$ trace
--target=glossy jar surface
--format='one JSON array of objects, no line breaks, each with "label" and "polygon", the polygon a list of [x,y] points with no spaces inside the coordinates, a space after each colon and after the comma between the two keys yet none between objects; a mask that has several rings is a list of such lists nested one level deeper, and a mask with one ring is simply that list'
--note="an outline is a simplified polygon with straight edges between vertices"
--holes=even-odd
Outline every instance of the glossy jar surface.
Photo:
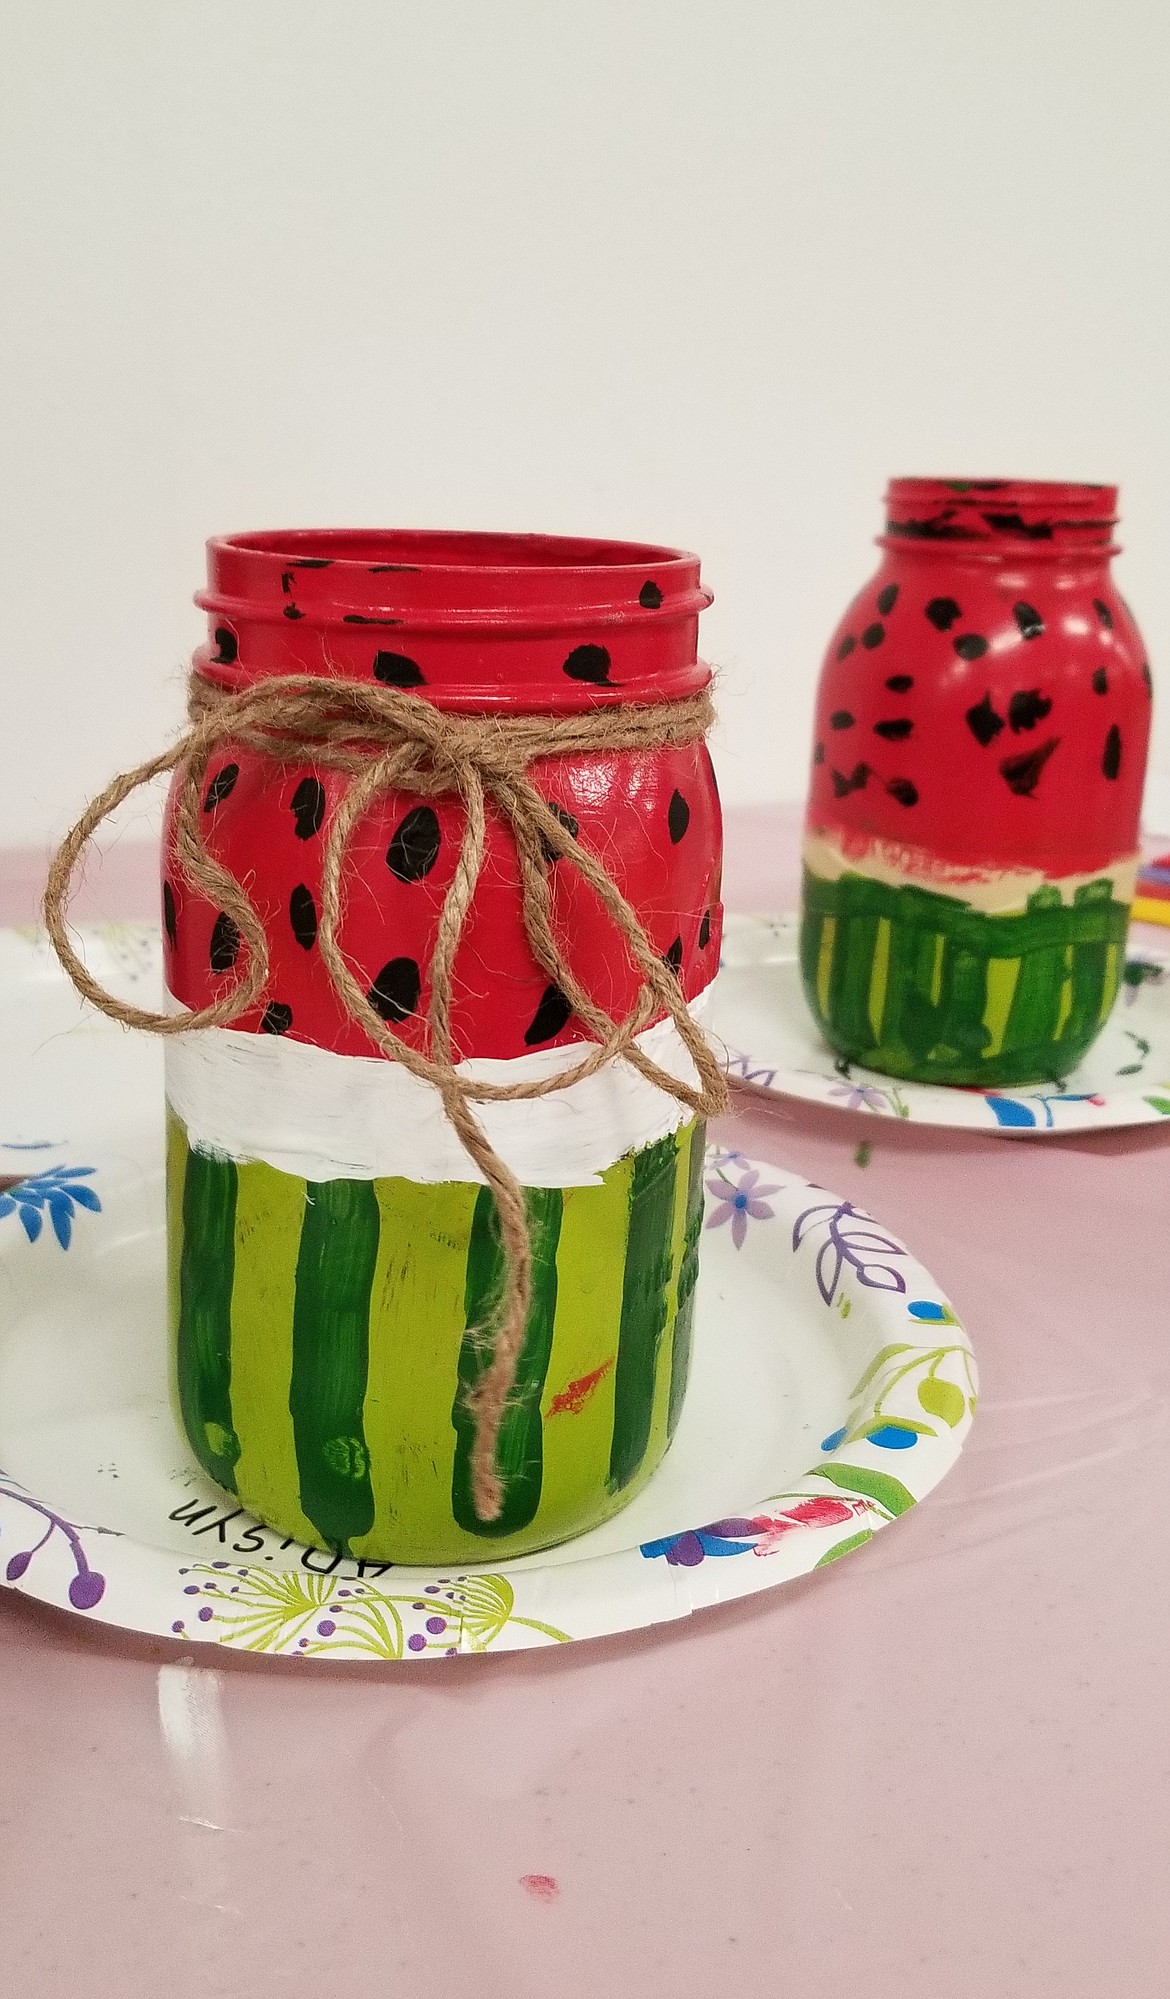
[{"label": "glossy jar surface", "polygon": [[849,1060],[909,1079],[989,1088],[1066,1078],[1096,1037],[1116,998],[1135,878],[1152,690],[1145,646],[1111,575],[1117,489],[1038,482],[902,480],[890,484],[880,567],[847,610],[830,642],[820,676],[804,848],[801,970],[810,1007],[832,1047]]},{"label": "glossy jar surface", "polygon": [[[209,766],[202,823],[208,849],[249,890],[270,944],[268,989],[233,1025],[168,1043],[170,1263],[175,1387],[183,1427],[203,1468],[261,1520],[307,1543],[394,1562],[472,1561],[539,1548],[598,1524],[630,1499],[668,1448],[686,1387],[701,1211],[703,1132],[685,1110],[623,1065],[548,1098],[482,1107],[488,1135],[528,1189],[534,1292],[517,1384],[498,1446],[507,1499],[497,1521],[477,1518],[468,1470],[472,1437],[462,1395],[483,1363],[473,1330],[489,1315],[501,1278],[494,1204],[428,1090],[383,1056],[338,1001],[317,949],[325,831],[347,778],[332,769],[283,764],[227,741]],[[408,690],[453,713],[552,714],[681,698],[710,677],[696,655],[698,614],[708,601],[696,558],[661,548],[515,536],[299,531],[235,537],[209,544],[208,642],[195,656],[196,672],[226,690],[284,674],[339,675]],[[699,1015],[720,958],[720,815],[709,755],[703,745],[543,759],[529,774],[574,836],[601,858]],[[430,960],[464,827],[458,799],[387,793],[359,820],[346,862],[339,946],[386,1020],[424,1049]],[[484,866],[456,957],[452,1025],[456,1054],[492,1083],[526,1079],[575,1062],[588,1035],[532,955],[523,926],[516,845],[490,803]],[[226,988],[242,946],[230,918],[190,890],[175,861],[173,799],[163,852],[167,984],[176,1004],[195,1009]],[[631,1011],[638,977],[594,897],[570,863],[549,868],[554,929],[575,974],[616,1019]],[[667,1018],[647,1028],[650,1052],[684,1077],[678,1033]]]}]

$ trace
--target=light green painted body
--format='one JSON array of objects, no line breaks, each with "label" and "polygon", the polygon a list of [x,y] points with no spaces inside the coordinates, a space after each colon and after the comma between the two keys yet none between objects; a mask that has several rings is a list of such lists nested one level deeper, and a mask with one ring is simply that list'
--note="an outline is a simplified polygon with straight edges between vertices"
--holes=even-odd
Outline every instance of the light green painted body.
[{"label": "light green painted body", "polygon": [[168,1221],[173,1364],[179,1415],[199,1462],[263,1523],[309,1544],[400,1564],[469,1563],[534,1551],[594,1527],[626,1505],[660,1462],[674,1433],[686,1380],[702,1201],[703,1128],[697,1122],[611,1167],[597,1186],[528,1191],[534,1284],[526,1340],[496,1459],[506,1478],[504,1511],[495,1523],[476,1518],[469,1473],[471,1427],[462,1395],[483,1362],[477,1334],[497,1294],[501,1268],[494,1210],[488,1191],[466,1183],[419,1184],[402,1179],[311,1184],[260,1163],[235,1164],[191,1150],[173,1117],[168,1146]]},{"label": "light green painted body", "polygon": [[1084,884],[1066,904],[1055,887],[1041,887],[1018,914],[984,914],[954,897],[907,885],[893,886],[850,872],[829,882],[805,870],[801,934],[801,971],[808,1002],[829,1043],[850,1061],[912,1081],[992,1088],[1066,1079],[1086,1052],[1112,1009],[1122,969],[1129,911],[1108,876]]}]

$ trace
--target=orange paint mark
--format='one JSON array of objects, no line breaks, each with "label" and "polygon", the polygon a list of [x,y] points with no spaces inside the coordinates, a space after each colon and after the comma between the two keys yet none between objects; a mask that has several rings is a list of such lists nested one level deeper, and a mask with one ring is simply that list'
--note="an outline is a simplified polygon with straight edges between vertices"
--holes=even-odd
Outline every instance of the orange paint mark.
[{"label": "orange paint mark", "polygon": [[560,1892],[559,1883],[554,1876],[542,1874],[528,1874],[520,1877],[520,1884],[533,1898],[547,1903],[555,1899]]},{"label": "orange paint mark", "polygon": [[555,1396],[547,1411],[549,1417],[562,1413],[576,1414],[581,1412],[589,1398],[614,1364],[612,1357],[590,1373],[575,1380]]}]

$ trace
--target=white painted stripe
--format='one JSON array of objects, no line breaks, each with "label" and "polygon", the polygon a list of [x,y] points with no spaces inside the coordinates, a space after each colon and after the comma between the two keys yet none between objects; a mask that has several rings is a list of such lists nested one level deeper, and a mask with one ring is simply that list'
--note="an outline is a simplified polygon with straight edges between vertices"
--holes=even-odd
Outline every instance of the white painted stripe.
[{"label": "white painted stripe", "polygon": [[1132,902],[1140,856],[1127,854],[1093,872],[1054,877],[1037,870],[1014,869],[999,871],[952,865],[921,849],[876,838],[847,843],[831,831],[809,827],[804,835],[803,856],[807,869],[822,880],[835,881],[848,872],[894,887],[910,885],[950,896],[968,907],[986,914],[1024,913],[1030,896],[1043,886],[1057,887],[1065,904],[1072,905],[1076,890],[1089,882],[1110,879],[1115,900]]},{"label": "white painted stripe", "polygon": [[[211,1028],[170,1039],[166,1045],[166,1095],[194,1146],[238,1161],[259,1160],[304,1179],[404,1177],[420,1182],[483,1181],[451,1129],[436,1091],[393,1061],[339,1054],[287,1037]],[[674,1131],[692,1113],[620,1061],[592,1076],[540,1100],[481,1104],[475,1108],[494,1147],[525,1186],[589,1186],[619,1158]],[[459,1064],[459,1073],[473,1080],[499,1084],[540,1079],[575,1065],[589,1045],[532,1051],[512,1060],[470,1060]],[[695,1084],[697,1074],[672,1021],[664,1019],[638,1036],[638,1045],[673,1077]],[[700,1025],[710,1012],[711,985],[689,1007]]]}]

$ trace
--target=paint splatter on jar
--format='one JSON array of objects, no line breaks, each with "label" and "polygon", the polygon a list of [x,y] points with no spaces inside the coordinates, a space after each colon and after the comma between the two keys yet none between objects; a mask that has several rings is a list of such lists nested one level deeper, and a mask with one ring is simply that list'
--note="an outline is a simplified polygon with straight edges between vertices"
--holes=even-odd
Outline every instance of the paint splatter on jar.
[{"label": "paint splatter on jar", "polygon": [[1014,1085],[1068,1076],[1095,1038],[1116,999],[1135,880],[1151,703],[1151,676],[1140,634],[1110,575],[1117,493],[1112,487],[1031,482],[900,479],[890,483],[881,567],[853,602],[830,642],[820,680],[804,848],[802,972],[809,1003],[830,1044],[847,1058],[907,1079],[980,1087]]},{"label": "paint splatter on jar", "polygon": [[[532,1551],[593,1527],[626,1504],[664,1456],[680,1414],[688,1370],[701,1212],[702,1124],[624,1063],[545,1098],[480,1106],[490,1140],[526,1188],[533,1287],[524,1345],[497,1452],[506,1495],[497,1519],[476,1516],[466,1395],[486,1363],[478,1334],[500,1290],[501,1251],[493,1201],[428,1087],[385,1058],[340,1004],[318,950],[325,837],[343,780],[335,769],[288,765],[230,743],[209,769],[201,819],[207,848],[247,889],[265,927],[271,965],[266,992],[233,1023],[168,1042],[170,1289],[176,1395],[182,1423],[201,1466],[262,1521],[310,1544],[395,1563],[467,1562]],[[300,531],[234,537],[209,544],[209,642],[194,656],[196,673],[229,692],[281,674],[340,676],[402,689],[455,714],[562,714],[682,698],[705,687],[710,673],[696,657],[698,613],[710,600],[694,557],[664,548],[518,536]],[[530,776],[571,834],[603,861],[699,1019],[720,958],[720,815],[709,754],[701,741],[649,751],[563,755],[532,764]],[[338,944],[383,1018],[424,1049],[430,961],[464,826],[459,800],[385,792],[358,825],[347,856]],[[456,955],[452,1043],[488,1082],[526,1081],[578,1062],[589,1035],[532,955],[523,922],[515,840],[490,807],[484,865]],[[176,864],[173,798],[163,883],[167,984],[177,1006],[204,1007],[233,979],[241,939],[231,918],[193,892]],[[572,970],[616,1019],[631,1012],[640,981],[592,893],[572,866],[549,862],[553,925]],[[694,1075],[674,1022],[661,1017],[639,1038],[658,1063],[686,1081]]]}]

